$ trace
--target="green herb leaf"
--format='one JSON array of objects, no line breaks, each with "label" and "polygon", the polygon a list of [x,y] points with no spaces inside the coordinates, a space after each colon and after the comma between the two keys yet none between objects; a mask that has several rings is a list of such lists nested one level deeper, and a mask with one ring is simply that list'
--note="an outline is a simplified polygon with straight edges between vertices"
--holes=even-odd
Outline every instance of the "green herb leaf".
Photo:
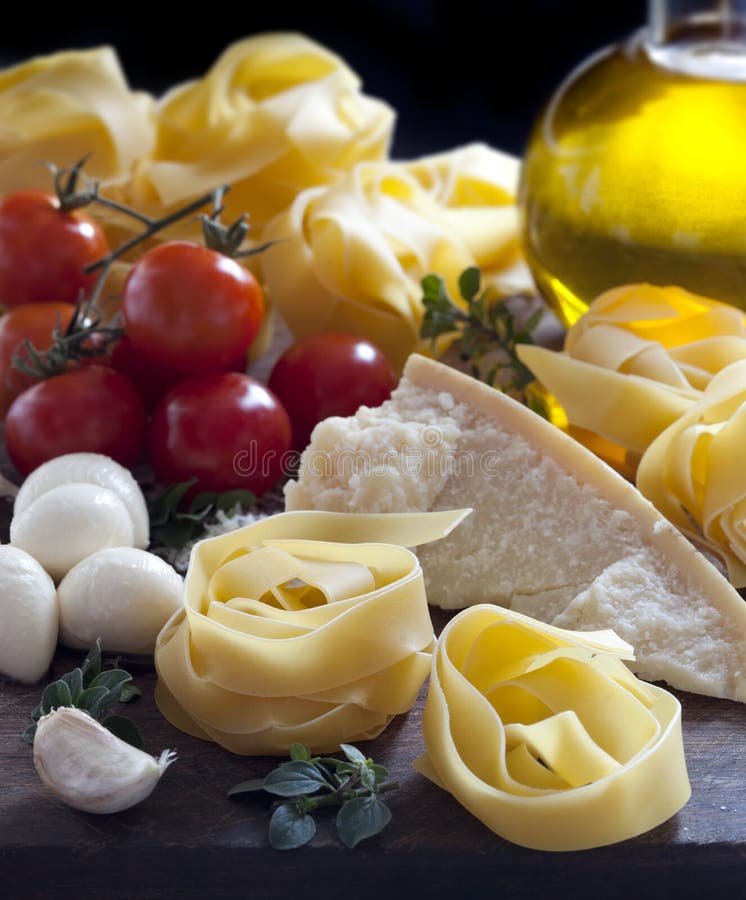
[{"label": "green herb leaf", "polygon": [[235,785],[227,791],[227,796],[229,797],[241,795],[248,793],[252,793],[265,790],[265,778],[258,778],[245,781]]},{"label": "green herb leaf", "polygon": [[91,649],[86,656],[81,666],[81,669],[85,685],[88,685],[100,672],[102,668],[102,642],[100,638],[97,638]]},{"label": "green herb leaf", "polygon": [[340,748],[350,762],[358,766],[363,765],[367,765],[367,758],[355,747],[349,744],[341,743]]},{"label": "green herb leaf", "polygon": [[262,791],[292,799],[281,803],[277,801],[270,825],[270,845],[278,849],[290,849],[307,843],[316,831],[311,813],[329,806],[341,807],[336,821],[340,838],[349,848],[378,832],[391,820],[391,811],[377,796],[399,786],[396,782],[388,781],[388,769],[373,762],[354,746],[343,743],[340,749],[346,758],[326,757],[313,757],[308,747],[302,744],[293,744],[290,749],[291,760],[282,763],[263,780],[255,779],[239,783],[228,791],[228,797]]},{"label": "green herb leaf", "polygon": [[122,686],[120,693],[119,700],[120,703],[125,703],[142,696],[142,693],[138,687],[132,683],[128,682]]},{"label": "green herb leaf", "polygon": [[294,804],[286,803],[276,808],[270,820],[269,833],[269,841],[272,848],[279,850],[286,850],[295,849],[305,845],[312,839],[316,832],[316,825],[314,819],[308,814],[298,809]]},{"label": "green herb leaf", "polygon": [[144,743],[139,730],[133,721],[128,718],[116,715],[110,715],[101,720],[101,724],[119,738],[137,749],[144,749]]},{"label": "green herb leaf", "polygon": [[501,297],[488,288],[480,292],[481,279],[479,269],[472,266],[462,272],[459,281],[459,290],[464,304],[460,306],[449,297],[443,279],[435,274],[428,274],[421,282],[423,293],[422,303],[424,312],[420,328],[420,337],[430,340],[435,351],[437,338],[446,335],[457,336],[460,359],[470,365],[471,373],[488,384],[498,388],[526,404],[531,401],[525,389],[534,379],[533,374],[518,358],[516,347],[522,343],[535,343],[532,335],[541,320],[544,310],[540,308],[532,312],[524,312],[535,299],[521,295]]},{"label": "green herb leaf", "polygon": [[31,713],[31,724],[23,731],[22,738],[26,743],[33,744],[38,721],[44,715],[59,707],[65,706],[79,708],[134,746],[142,748],[143,743],[136,725],[123,717],[114,715],[104,716],[108,709],[116,703],[129,701],[141,693],[132,683],[132,676],[116,665],[112,668],[103,669],[101,638],[97,639],[80,666],[64,674],[58,679],[45,687],[39,703]]},{"label": "green herb leaf", "polygon": [[114,698],[118,702],[125,684],[132,681],[132,676],[124,670],[119,668],[116,668],[100,672],[90,683],[90,687],[97,687],[102,686],[106,688]]},{"label": "green herb leaf", "polygon": [[363,840],[379,833],[391,821],[391,813],[388,807],[384,803],[374,796],[350,799],[341,806],[336,818],[336,825],[338,834],[343,843],[349,848],[353,848]]},{"label": "green herb leaf", "polygon": [[42,695],[41,706],[42,714],[46,715],[54,709],[61,707],[69,707],[73,705],[71,692],[69,686],[63,681],[59,680],[52,683],[45,688]]},{"label": "green herb leaf", "polygon": [[291,760],[303,760],[307,761],[311,760],[311,754],[309,748],[305,745],[301,743],[293,743],[290,748],[289,753]]},{"label": "green herb leaf", "polygon": [[265,790],[277,796],[290,797],[312,794],[323,788],[328,790],[329,786],[327,781],[314,765],[304,760],[294,760],[282,764],[267,776],[264,785]]},{"label": "green herb leaf", "polygon": [[212,492],[200,492],[188,500],[188,494],[197,482],[196,477],[170,486],[147,499],[150,519],[150,541],[153,546],[179,550],[187,543],[200,537],[208,524],[216,520],[216,513],[220,511],[229,514],[240,513],[252,507],[256,502],[256,496],[248,490],[236,489],[220,493]]}]

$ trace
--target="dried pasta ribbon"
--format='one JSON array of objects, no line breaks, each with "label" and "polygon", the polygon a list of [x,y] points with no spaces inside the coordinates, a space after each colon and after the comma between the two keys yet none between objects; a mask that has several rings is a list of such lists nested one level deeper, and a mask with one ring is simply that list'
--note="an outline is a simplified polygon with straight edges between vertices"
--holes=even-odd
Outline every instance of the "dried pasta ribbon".
[{"label": "dried pasta ribbon", "polygon": [[135,203],[170,208],[224,183],[233,186],[225,199],[225,217],[228,222],[247,212],[253,229],[261,229],[268,219],[285,208],[299,190],[315,185],[332,183],[358,161],[384,158],[388,152],[395,114],[386,103],[362,94],[359,77],[335,54],[301,34],[277,32],[252,36],[228,46],[203,78],[172,88],[157,106],[156,147],[151,159],[145,160],[132,187]]},{"label": "dried pasta ribbon", "polygon": [[429,671],[434,638],[419,561],[408,548],[441,538],[451,531],[470,511],[461,511],[387,515],[346,514],[306,511],[280,514],[195,545],[186,578],[184,607],[167,623],[156,641],[155,662],[159,677],[155,695],[161,712],[174,725],[194,735],[212,740],[235,753],[250,755],[282,755],[296,741],[327,753],[343,742],[376,737],[396,715],[410,709]]},{"label": "dried pasta ribbon", "polygon": [[136,159],[149,152],[155,139],[152,115],[154,100],[145,93],[130,91],[115,50],[106,46],[86,50],[61,52],[37,57],[0,71],[0,193],[29,188],[49,189],[52,183],[49,172],[42,163],[49,160],[61,168],[73,164],[89,153],[86,172],[107,186],[125,181],[129,178]]},{"label": "dried pasta ribbon", "polygon": [[746,358],[746,334],[744,314],[734,307],[678,288],[640,284],[611,289],[594,300],[585,314],[568,330],[562,354],[534,347],[519,347],[519,357],[558,400],[572,425],[598,435],[634,453],[642,453],[661,432],[696,403],[713,375],[734,361]]},{"label": "dried pasta ribbon", "polygon": [[668,428],[650,445],[640,462],[637,475],[637,488],[679,529],[723,559],[727,567],[730,581],[737,588],[746,587],[746,473],[742,461],[746,437],[746,360],[731,364],[715,376],[705,390],[699,402]]},{"label": "dried pasta ribbon", "polygon": [[519,160],[477,143],[408,163],[390,162],[360,163],[335,185],[304,190],[286,210],[268,225],[263,237],[279,241],[262,259],[263,272],[271,296],[294,334],[299,337],[329,328],[364,334],[384,351],[394,366],[401,367],[409,354],[419,346],[419,327],[422,315],[422,277],[434,271],[444,278],[453,297],[458,297],[458,277],[467,266],[480,265],[486,281],[500,290],[501,279],[514,271],[520,256],[519,224],[515,200]]},{"label": "dried pasta ribbon", "polygon": [[668,691],[639,681],[621,661],[632,658],[632,648],[611,632],[573,632],[540,623],[526,616],[487,604],[471,607],[456,615],[443,630],[434,654],[423,728],[426,751],[414,764],[417,769],[447,791],[494,832],[512,842],[538,850],[579,850],[618,842],[655,827],[674,815],[689,799],[690,790],[683,749],[679,703]]}]

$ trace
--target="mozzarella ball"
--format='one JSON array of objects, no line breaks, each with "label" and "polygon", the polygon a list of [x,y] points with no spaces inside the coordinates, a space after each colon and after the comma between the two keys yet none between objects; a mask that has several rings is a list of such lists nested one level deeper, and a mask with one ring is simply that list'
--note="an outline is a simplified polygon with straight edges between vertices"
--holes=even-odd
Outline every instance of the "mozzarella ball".
[{"label": "mozzarella ball", "polygon": [[63,644],[76,648],[87,648],[98,636],[107,650],[137,654],[153,654],[157,635],[165,623],[182,604],[183,580],[172,567],[159,557],[140,549],[123,547],[98,551],[80,562],[69,571],[58,587],[60,610],[60,638]]},{"label": "mozzarella ball", "polygon": [[122,500],[110,490],[93,484],[78,484],[74,483],[57,486],[42,494],[19,514],[15,514],[10,525],[10,542],[33,556],[55,581],[59,581],[76,563],[98,550],[108,547],[132,546],[134,542],[134,526],[128,510]]},{"label": "mozzarella ball", "polygon": [[0,548],[0,673],[23,682],[33,683],[40,680],[48,670],[55,651],[58,635],[58,605],[57,594],[53,581],[36,560],[22,549],[3,544]]},{"label": "mozzarella ball", "polygon": [[53,488],[64,484],[79,483],[95,484],[111,491],[121,499],[132,518],[134,529],[134,546],[145,548],[149,542],[149,518],[146,502],[141,488],[129,470],[106,455],[87,452],[77,452],[63,455],[49,460],[30,473],[22,484],[14,501],[14,515],[19,515],[39,497]]}]

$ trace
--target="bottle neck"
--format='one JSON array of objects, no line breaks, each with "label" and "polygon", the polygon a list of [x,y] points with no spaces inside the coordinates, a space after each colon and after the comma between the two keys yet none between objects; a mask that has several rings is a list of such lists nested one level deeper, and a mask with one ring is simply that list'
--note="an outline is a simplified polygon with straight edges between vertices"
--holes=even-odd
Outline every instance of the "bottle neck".
[{"label": "bottle neck", "polygon": [[645,32],[644,47],[653,61],[659,65],[693,76],[746,82],[746,0],[649,0],[648,26]]},{"label": "bottle neck", "polygon": [[656,43],[666,43],[676,39],[681,34],[701,30],[706,30],[724,42],[735,41],[742,41],[746,39],[746,0],[648,0],[648,21],[651,40]]}]

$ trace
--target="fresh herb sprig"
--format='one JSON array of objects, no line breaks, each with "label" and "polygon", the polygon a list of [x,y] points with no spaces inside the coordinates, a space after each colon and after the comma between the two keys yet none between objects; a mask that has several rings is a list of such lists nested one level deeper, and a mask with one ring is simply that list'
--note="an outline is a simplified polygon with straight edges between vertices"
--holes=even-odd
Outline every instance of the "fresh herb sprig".
[{"label": "fresh herb sprig", "polygon": [[422,279],[424,316],[421,324],[420,337],[431,340],[434,346],[439,336],[456,334],[459,341],[459,351],[461,360],[470,364],[472,375],[492,386],[496,385],[522,402],[527,403],[526,387],[534,380],[533,374],[518,358],[516,347],[521,343],[535,344],[532,334],[542,318],[543,309],[536,310],[524,321],[520,321],[514,310],[515,301],[521,301],[525,306],[531,298],[521,295],[507,298],[497,296],[488,288],[481,292],[481,275],[478,267],[470,267],[463,271],[459,279],[459,292],[466,304],[465,310],[453,301],[449,295],[443,278],[435,274],[429,274]]},{"label": "fresh herb sprig", "polygon": [[86,712],[118,737],[139,749],[143,749],[143,741],[137,726],[128,718],[117,715],[107,714],[109,709],[117,703],[126,703],[142,694],[132,682],[132,675],[116,665],[112,668],[103,669],[102,648],[100,637],[95,642],[82,664],[45,687],[40,702],[31,714],[32,722],[22,735],[26,743],[33,744],[38,721],[44,715],[59,707],[74,707]]},{"label": "fresh herb sprig", "polygon": [[229,516],[240,513],[256,504],[256,496],[248,490],[238,489],[222,492],[199,492],[190,499],[189,492],[197,482],[196,478],[171,485],[148,497],[151,545],[156,548],[180,549],[203,533],[206,525],[213,520],[219,511]]},{"label": "fresh herb sprig", "polygon": [[398,787],[398,782],[388,780],[388,769],[375,763],[354,746],[346,744],[339,745],[345,758],[312,756],[307,746],[297,743],[290,747],[290,760],[282,763],[264,778],[241,782],[228,791],[228,796],[233,797],[257,791],[264,791],[284,799],[275,801],[269,827],[269,843],[276,850],[296,849],[308,843],[316,834],[316,822],[311,814],[318,808],[337,805],[336,827],[339,838],[348,848],[354,848],[360,842],[381,832],[391,819],[391,811],[379,796]]}]

